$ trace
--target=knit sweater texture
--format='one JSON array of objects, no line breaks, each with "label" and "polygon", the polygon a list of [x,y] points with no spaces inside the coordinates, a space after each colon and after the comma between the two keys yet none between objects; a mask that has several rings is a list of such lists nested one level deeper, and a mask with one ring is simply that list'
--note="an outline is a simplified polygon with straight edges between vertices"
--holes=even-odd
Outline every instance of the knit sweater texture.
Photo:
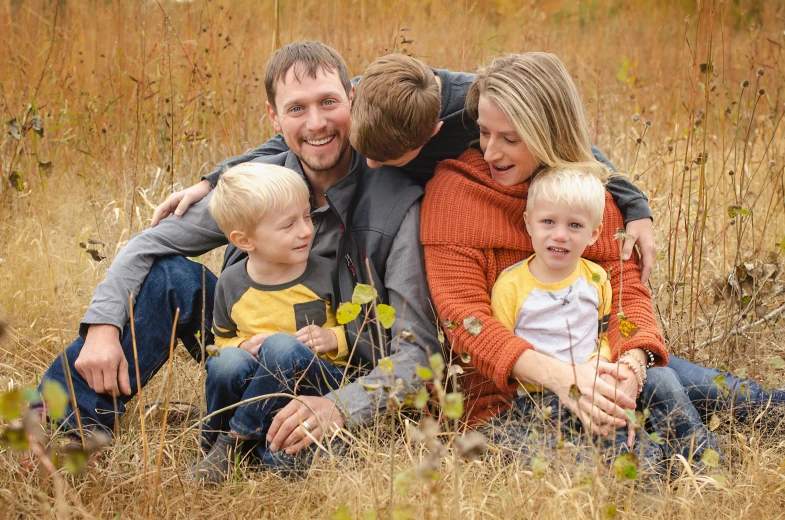
[{"label": "knit sweater texture", "polygon": [[[456,362],[465,369],[460,381],[465,399],[466,421],[475,426],[509,408],[519,382],[510,378],[514,365],[524,351],[534,347],[493,318],[490,304],[493,285],[503,270],[533,254],[531,239],[525,229],[523,216],[529,185],[529,181],[513,186],[503,186],[492,179],[489,168],[479,151],[471,148],[455,160],[445,160],[437,167],[434,178],[427,184],[421,211],[421,238],[424,248],[427,276],[434,304],[441,322],[448,320],[459,325],[452,330],[445,330]],[[654,315],[650,292],[641,282],[637,258],[621,263],[619,242],[613,237],[617,230],[624,227],[623,217],[607,191],[602,233],[597,242],[585,250],[583,257],[596,263],[610,273],[613,296],[611,317],[608,332],[614,362],[624,351],[643,347],[655,354],[655,365],[667,365],[668,354]],[[620,333],[619,304],[621,294],[623,314],[638,327],[637,333],[625,339]],[[463,325],[464,319],[471,316],[481,320],[481,332],[473,337]]]}]

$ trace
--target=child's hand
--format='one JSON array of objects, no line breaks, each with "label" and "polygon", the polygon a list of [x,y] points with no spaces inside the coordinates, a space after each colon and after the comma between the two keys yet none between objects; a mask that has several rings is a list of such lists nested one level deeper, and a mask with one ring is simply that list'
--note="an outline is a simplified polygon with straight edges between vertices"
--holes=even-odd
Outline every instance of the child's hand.
[{"label": "child's hand", "polygon": [[315,325],[309,325],[297,331],[295,335],[296,339],[300,341],[317,353],[321,354],[336,350],[338,347],[338,341],[335,333],[331,330],[327,330]]},{"label": "child's hand", "polygon": [[257,357],[261,345],[269,336],[269,334],[259,333],[261,334],[257,334],[251,338],[240,343],[239,347]]}]

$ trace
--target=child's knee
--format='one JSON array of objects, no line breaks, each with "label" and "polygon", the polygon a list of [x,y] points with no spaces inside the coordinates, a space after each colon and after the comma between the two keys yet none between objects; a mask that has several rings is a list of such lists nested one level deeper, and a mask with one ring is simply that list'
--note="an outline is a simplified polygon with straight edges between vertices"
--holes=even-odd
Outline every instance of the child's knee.
[{"label": "child's knee", "polygon": [[220,349],[218,355],[210,356],[206,363],[208,378],[214,381],[229,381],[238,378],[243,380],[252,375],[258,363],[257,359],[250,353],[242,349],[235,347],[228,347]]}]

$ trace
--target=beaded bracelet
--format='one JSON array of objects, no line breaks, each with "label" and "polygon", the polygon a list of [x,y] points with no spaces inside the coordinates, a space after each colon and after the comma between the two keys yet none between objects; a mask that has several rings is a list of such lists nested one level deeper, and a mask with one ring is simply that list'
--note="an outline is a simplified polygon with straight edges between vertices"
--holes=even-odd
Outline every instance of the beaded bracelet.
[{"label": "beaded bracelet", "polygon": [[634,363],[622,356],[619,360],[619,364],[620,363],[625,365],[632,370],[636,377],[638,381],[638,394],[642,393],[644,382],[641,375],[640,370]]},{"label": "beaded bracelet", "polygon": [[651,368],[654,366],[655,360],[654,354],[650,351],[648,349],[642,348],[643,352],[645,353],[648,358],[648,362],[646,365],[646,369]]}]

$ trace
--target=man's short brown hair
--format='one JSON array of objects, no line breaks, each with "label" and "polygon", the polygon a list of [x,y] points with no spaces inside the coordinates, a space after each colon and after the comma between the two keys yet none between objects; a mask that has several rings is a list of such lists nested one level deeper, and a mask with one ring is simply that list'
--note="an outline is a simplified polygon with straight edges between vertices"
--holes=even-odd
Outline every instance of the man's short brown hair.
[{"label": "man's short brown hair", "polygon": [[369,65],[356,88],[351,108],[351,123],[350,142],[356,151],[367,158],[380,162],[394,160],[422,146],[430,139],[439,120],[441,108],[441,94],[432,70],[420,61],[401,54],[391,54],[379,58]]},{"label": "man's short brown hair", "polygon": [[276,109],[275,102],[276,84],[294,67],[294,73],[295,79],[299,80],[301,73],[315,79],[319,70],[328,73],[337,73],[348,97],[351,90],[351,83],[345,62],[339,53],[330,47],[320,42],[314,41],[302,41],[288,44],[277,51],[267,64],[264,81],[268,101],[275,111]]}]

